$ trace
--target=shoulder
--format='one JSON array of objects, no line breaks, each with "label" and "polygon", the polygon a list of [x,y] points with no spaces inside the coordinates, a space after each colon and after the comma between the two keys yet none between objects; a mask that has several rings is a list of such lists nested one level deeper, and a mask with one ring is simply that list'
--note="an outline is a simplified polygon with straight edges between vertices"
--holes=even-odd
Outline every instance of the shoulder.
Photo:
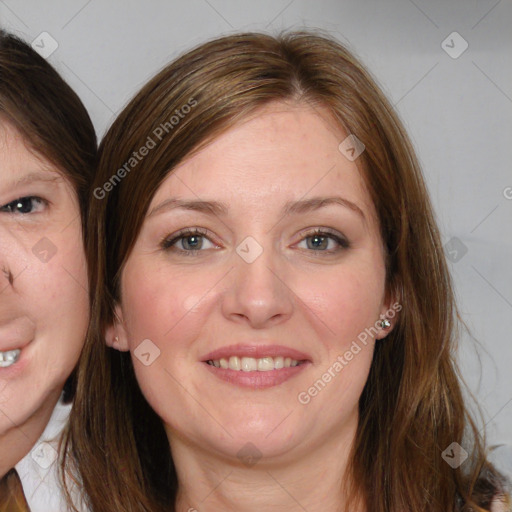
[{"label": "shoulder", "polygon": [[70,411],[70,407],[59,402],[56,407],[44,432],[32,449],[15,467],[20,477],[25,495],[30,508],[34,512],[53,510],[65,510],[65,501],[60,487],[59,466],[60,461],[59,452],[59,443],[62,430],[65,425]]}]

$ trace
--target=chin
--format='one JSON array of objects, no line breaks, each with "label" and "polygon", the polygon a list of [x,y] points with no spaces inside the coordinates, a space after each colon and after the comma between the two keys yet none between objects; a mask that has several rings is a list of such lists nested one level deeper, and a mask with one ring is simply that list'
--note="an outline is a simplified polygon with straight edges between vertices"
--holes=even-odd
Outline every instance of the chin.
[{"label": "chin", "polygon": [[243,420],[228,422],[226,430],[216,423],[208,428],[194,434],[202,449],[219,454],[229,459],[246,464],[246,459],[272,462],[271,459],[281,459],[301,445],[303,438],[298,424],[282,422],[287,413],[280,416],[270,416],[256,420],[243,421]]}]

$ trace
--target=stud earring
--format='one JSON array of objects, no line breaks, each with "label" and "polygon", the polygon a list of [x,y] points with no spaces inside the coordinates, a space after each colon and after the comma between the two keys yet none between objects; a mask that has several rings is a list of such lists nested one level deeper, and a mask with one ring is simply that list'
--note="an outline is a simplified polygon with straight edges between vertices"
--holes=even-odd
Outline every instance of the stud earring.
[{"label": "stud earring", "polygon": [[391,322],[387,319],[385,318],[380,321],[380,326],[382,329],[386,329],[390,327],[391,326]]}]

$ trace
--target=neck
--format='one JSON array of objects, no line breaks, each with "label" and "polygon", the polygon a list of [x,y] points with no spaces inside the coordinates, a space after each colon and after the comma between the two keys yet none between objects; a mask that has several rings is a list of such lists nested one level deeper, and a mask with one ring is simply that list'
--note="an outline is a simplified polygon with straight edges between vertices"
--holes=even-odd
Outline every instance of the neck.
[{"label": "neck", "polygon": [[0,434],[0,453],[2,454],[0,458],[0,479],[23,458],[31,449],[42,434],[49,420],[60,395],[60,390],[56,390],[52,395],[48,396],[44,404],[33,414],[25,421],[20,424],[15,424],[11,419],[7,418],[10,424],[6,431]]},{"label": "neck", "polygon": [[[321,445],[299,454],[294,458],[288,455],[286,460],[261,459],[251,467],[246,467],[237,460],[220,459],[217,455],[194,449],[190,444],[181,442],[175,438],[171,440],[173,458],[178,475],[179,489],[175,511],[180,512],[211,512],[221,510],[228,512],[250,512],[258,510],[286,512],[307,510],[309,512],[341,512],[347,499],[342,485],[345,481],[349,454],[355,435],[356,422],[327,442],[323,440]],[[367,512],[360,503],[357,508],[351,507],[351,512]]]}]

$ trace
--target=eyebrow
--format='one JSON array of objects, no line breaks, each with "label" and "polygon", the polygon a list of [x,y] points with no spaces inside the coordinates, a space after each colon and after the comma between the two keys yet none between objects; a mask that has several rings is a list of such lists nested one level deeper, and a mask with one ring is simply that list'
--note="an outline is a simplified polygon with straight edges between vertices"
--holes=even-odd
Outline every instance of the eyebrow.
[{"label": "eyebrow", "polygon": [[10,184],[10,188],[15,188],[18,186],[24,185],[31,184],[35,182],[56,182],[61,181],[65,178],[62,175],[54,171],[34,171],[26,174],[17,179],[13,180]]},{"label": "eyebrow", "polygon": [[[339,196],[331,196],[329,197],[313,197],[315,198],[287,202],[283,208],[283,212],[284,216],[311,212],[334,204],[346,207],[360,216],[365,223],[366,218],[361,208],[353,202]],[[172,198],[164,201],[150,211],[148,218],[157,214],[176,209],[181,209],[219,216],[227,216],[229,208],[226,203],[214,201],[192,200],[182,200]]]}]

